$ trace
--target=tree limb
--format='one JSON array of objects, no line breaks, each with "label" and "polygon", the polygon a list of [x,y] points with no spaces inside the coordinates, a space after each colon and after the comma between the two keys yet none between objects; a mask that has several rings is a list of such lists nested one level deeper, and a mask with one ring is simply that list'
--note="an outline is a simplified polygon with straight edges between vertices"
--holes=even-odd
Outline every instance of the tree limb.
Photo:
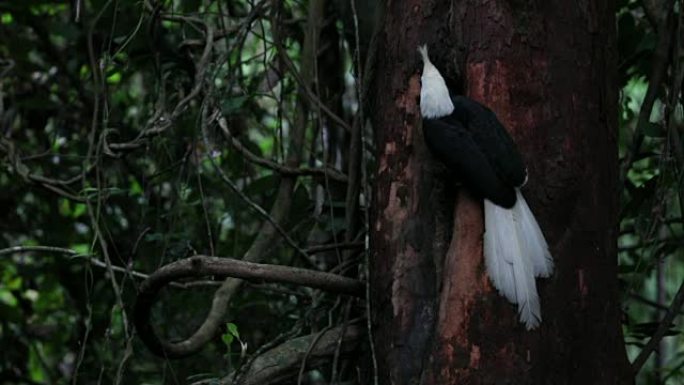
[{"label": "tree limb", "polygon": [[170,282],[189,277],[199,277],[211,275],[244,279],[254,279],[277,283],[287,283],[360,297],[364,295],[364,285],[361,281],[333,274],[286,266],[261,264],[232,259],[206,256],[195,256],[190,258],[177,261],[162,267],[150,275],[148,279],[141,284],[134,309],[134,322],[139,336],[149,349],[156,354],[169,358],[178,358],[183,357],[187,354],[177,354],[176,351],[167,349],[157,336],[149,321],[152,306],[156,300],[160,290]]},{"label": "tree limb", "polygon": [[[353,324],[346,327],[338,326],[320,335],[316,333],[292,339],[268,351],[257,358],[247,370],[243,377],[246,381],[241,385],[267,385],[280,383],[285,379],[297,375],[302,360],[307,356],[307,368],[316,367],[330,358],[334,354],[339,342],[341,346],[340,353],[346,355],[355,352],[365,337],[363,327],[359,324]],[[234,375],[230,374],[221,379],[220,384],[230,384]]]},{"label": "tree limb", "polygon": [[649,85],[640,110],[630,151],[626,155],[621,166],[620,175],[620,186],[624,185],[629,170],[634,162],[638,157],[639,152],[644,139],[644,129],[649,122],[653,107],[658,95],[661,85],[665,78],[667,71],[672,43],[676,25],[673,6],[675,0],[665,0],[667,7],[664,11],[666,15],[662,24],[658,26],[658,41],[653,54],[652,67],[648,80]]}]

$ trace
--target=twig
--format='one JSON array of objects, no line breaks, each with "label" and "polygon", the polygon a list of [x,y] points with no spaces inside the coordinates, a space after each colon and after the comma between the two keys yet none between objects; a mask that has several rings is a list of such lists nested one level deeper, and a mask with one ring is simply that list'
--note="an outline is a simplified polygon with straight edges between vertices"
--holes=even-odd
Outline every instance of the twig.
[{"label": "twig", "polygon": [[675,238],[654,240],[649,242],[626,246],[619,247],[618,250],[620,252],[625,252],[637,250],[644,248],[655,247],[653,248],[668,246],[679,246],[684,245],[684,240]]},{"label": "twig", "polygon": [[[13,142],[6,138],[0,138],[0,150],[6,153],[12,167],[13,172],[20,176],[26,181],[36,184],[58,195],[75,202],[83,203],[86,199],[73,194],[67,191],[63,188],[81,179],[83,172],[74,177],[64,180],[50,178],[35,174],[30,172],[28,168],[22,161],[16,150]],[[92,170],[90,166],[85,172]]]},{"label": "twig", "polygon": [[684,282],[683,280],[674,298],[674,299],[663,318],[660,322],[656,331],[641,351],[632,364],[632,370],[635,375],[639,372],[651,354],[659,344],[662,339],[670,328],[672,323],[681,310],[681,308],[684,303]]},{"label": "twig", "polygon": [[[235,370],[233,374],[226,377],[232,377],[231,385],[241,385],[250,380],[249,374],[254,374],[252,373],[248,373],[253,366],[263,356],[261,355],[268,356],[270,350],[276,350],[278,346],[281,346],[287,343],[286,341],[291,340],[302,332],[303,322],[300,318],[291,329],[281,333],[271,340],[260,346],[238,370]],[[214,383],[209,385],[215,385]]]},{"label": "twig", "polygon": [[[677,26],[677,31],[673,56],[673,64],[675,75],[674,82],[672,86],[671,95],[668,106],[670,110],[667,123],[669,141],[674,151],[675,157],[679,166],[679,173],[682,173],[684,165],[684,152],[679,132],[680,127],[675,123],[677,120],[675,116],[677,109],[678,101],[680,97],[682,83],[684,80],[684,67],[681,60],[682,48],[682,44],[684,44],[684,15],[680,10]],[[684,4],[680,0],[680,8]]]},{"label": "twig", "polygon": [[[352,130],[345,121],[333,112],[318,98],[308,85],[307,83],[302,77],[294,64],[286,52],[276,28],[274,28],[272,33],[274,40],[274,44],[279,55],[288,68],[308,99],[311,101],[335,122],[345,129],[348,133]],[[271,21],[275,25],[275,21]]]},{"label": "twig", "polygon": [[669,53],[671,48],[672,38],[676,24],[674,18],[674,12],[673,5],[675,0],[664,0],[668,4],[666,11],[665,21],[658,29],[658,42],[653,54],[652,69],[648,79],[649,85],[640,110],[630,151],[626,155],[620,170],[620,186],[624,185],[628,171],[637,157],[644,139],[644,130],[647,124],[649,124],[651,113],[660,88],[661,84],[665,78],[668,66]]},{"label": "twig", "polygon": [[317,344],[324,334],[333,327],[329,326],[323,329],[315,335],[306,351],[301,360],[300,367],[298,374],[297,381],[297,385],[301,385],[304,373],[307,366],[307,359],[311,354],[313,350]]},{"label": "twig", "polygon": [[[262,15],[266,5],[270,2],[267,1],[262,1],[254,6],[252,10],[240,24],[229,27],[218,31],[214,35],[214,40],[215,42],[237,33],[247,26],[251,25],[258,17]],[[203,42],[197,39],[185,39],[180,43],[179,47],[190,46],[201,46]],[[179,15],[169,14],[162,14],[161,17],[166,20],[178,20],[174,19]]]},{"label": "twig", "polygon": [[203,217],[205,221],[206,230],[209,246],[209,250],[211,255],[215,255],[214,246],[214,238],[212,233],[211,222],[209,216],[209,210],[207,209],[208,203],[205,197],[202,180],[201,171],[201,163],[198,155],[195,152],[196,162],[197,166],[195,172],[197,180],[198,188],[202,210]]},{"label": "twig", "polygon": [[[66,254],[75,257],[87,257],[88,262],[97,267],[107,269],[108,267],[105,261],[98,259],[91,255],[79,253],[76,250],[58,247],[48,246],[15,246],[0,250],[0,256],[3,255],[30,252],[42,252]],[[169,284],[174,288],[187,289],[198,286],[218,286],[221,282],[202,280],[187,282],[173,282]],[[149,275],[141,272],[114,265],[111,265],[111,271],[132,276],[143,280],[149,278]],[[263,290],[270,290],[265,288]]]},{"label": "twig", "polygon": [[349,318],[352,306],[352,300],[348,299],[346,304],[342,323],[342,329],[340,333],[340,336],[337,342],[335,351],[333,357],[331,379],[331,385],[335,385],[337,382],[339,373],[337,372],[339,364],[340,355],[343,341],[343,337],[349,324]]},{"label": "twig", "polygon": [[[668,307],[644,297],[630,292],[629,296],[637,301],[660,310],[668,310]],[[684,311],[680,310],[678,314],[684,314]]]},{"label": "twig", "polygon": [[339,250],[350,249],[360,249],[364,247],[364,242],[344,242],[342,243],[335,243],[311,246],[305,249],[308,254],[312,254],[317,253],[339,249]]},{"label": "twig", "polygon": [[[378,40],[378,32],[380,28],[380,23],[376,24],[371,40],[369,52],[365,61],[362,73],[359,27],[358,16],[355,0],[350,0],[354,24],[356,51],[356,62],[358,70],[357,89],[359,101],[359,119],[361,123],[359,127],[360,141],[360,165],[363,195],[366,202],[364,202],[364,244],[365,242],[364,254],[365,276],[369,277],[370,256],[369,247],[369,230],[370,216],[368,208],[368,201],[370,198],[370,186],[367,173],[368,167],[367,160],[364,149],[365,139],[365,123],[364,112],[366,96],[370,88],[371,80],[374,76],[373,70]],[[372,369],[373,385],[379,385],[379,372],[373,331],[372,326],[372,304],[371,297],[370,278],[365,280],[366,285],[365,290],[365,304],[366,326],[367,338],[370,350]]]},{"label": "twig", "polygon": [[[184,111],[187,105],[198,96],[205,85],[205,80],[204,78],[211,55],[214,40],[213,37],[213,28],[200,20],[195,20],[204,26],[205,32],[205,46],[199,61],[196,66],[197,70],[195,75],[194,84],[190,92],[178,102],[171,113],[167,116],[163,114],[161,116],[152,118],[151,127],[144,130],[134,139],[128,142],[118,143],[109,143],[105,140],[105,153],[111,156],[119,156],[111,150],[124,151],[128,151],[136,149],[142,146],[147,138],[161,134],[174,124]],[[186,21],[187,17],[176,16]]]},{"label": "twig", "polygon": [[84,255],[74,250],[65,248],[49,246],[15,246],[7,248],[0,249],[0,255],[13,254],[25,252],[38,252],[36,251],[59,253],[71,255],[75,256]]},{"label": "twig", "polygon": [[[283,238],[298,254],[302,256],[303,260],[311,266],[315,268],[316,264],[311,259],[306,251],[301,248],[289,235],[270,214],[255,202],[248,197],[225,173],[212,157],[208,156],[209,160],[222,181],[227,184],[234,193],[263,218],[270,223],[273,227]],[[213,113],[212,117],[206,118],[206,107],[202,114],[202,135],[205,145],[210,150],[212,147],[207,135],[207,123],[214,120],[219,113],[218,109]]]},{"label": "twig", "polygon": [[347,176],[334,168],[326,167],[322,168],[300,167],[291,167],[260,157],[253,153],[243,146],[241,142],[231,134],[224,117],[219,117],[218,122],[219,126],[224,135],[231,145],[236,150],[249,161],[255,164],[274,170],[283,175],[292,176],[326,176],[334,180],[341,182],[347,182]]}]

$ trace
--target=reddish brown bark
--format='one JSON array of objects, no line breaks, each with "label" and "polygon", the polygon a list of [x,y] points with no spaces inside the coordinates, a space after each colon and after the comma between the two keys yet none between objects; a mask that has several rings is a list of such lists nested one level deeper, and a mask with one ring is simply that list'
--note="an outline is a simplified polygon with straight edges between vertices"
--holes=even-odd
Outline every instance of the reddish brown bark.
[{"label": "reddish brown bark", "polygon": [[[378,42],[375,71],[374,120],[378,150],[378,164],[372,224],[372,289],[374,334],[382,384],[623,384],[631,382],[619,321],[616,256],[617,174],[615,62],[613,8],[610,3],[562,0],[550,3],[541,1],[410,1],[387,1]],[[480,202],[463,193],[456,193],[445,181],[449,176],[429,155],[423,141],[418,108],[420,63],[415,47],[428,42],[433,61],[449,79],[464,74],[461,91],[491,107],[512,133],[529,167],[530,180],[524,192],[550,244],[557,268],[551,279],[538,280],[544,320],[540,328],[530,333],[518,322],[514,307],[492,290],[482,262],[482,211]]]}]

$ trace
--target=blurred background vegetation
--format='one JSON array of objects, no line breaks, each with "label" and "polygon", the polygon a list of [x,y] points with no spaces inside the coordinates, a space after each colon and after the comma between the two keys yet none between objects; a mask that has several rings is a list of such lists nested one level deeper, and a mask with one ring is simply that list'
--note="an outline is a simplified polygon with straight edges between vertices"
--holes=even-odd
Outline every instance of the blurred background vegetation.
[{"label": "blurred background vegetation", "polygon": [[[0,383],[209,383],[241,374],[238,369],[267,349],[296,336],[315,335],[365,315],[362,302],[301,287],[251,282],[232,293],[218,332],[198,353],[182,360],[159,359],[144,347],[131,326],[133,305],[141,280],[161,266],[200,253],[365,277],[366,203],[372,146],[363,117],[365,74],[362,64],[371,53],[374,1],[213,1],[27,0],[0,2],[0,347]],[[619,256],[624,333],[630,359],[634,360],[655,331],[680,289],[684,272],[684,216],[682,212],[682,128],[684,124],[681,95],[684,22],[680,2],[619,0],[616,5],[619,60],[621,181]],[[154,308],[152,322],[164,340],[178,341],[191,336],[204,320],[221,279],[211,278],[166,288]],[[640,384],[684,383],[684,344],[677,319],[637,377]],[[281,383],[356,383],[360,369],[359,359],[336,354],[333,362],[325,362]]]}]

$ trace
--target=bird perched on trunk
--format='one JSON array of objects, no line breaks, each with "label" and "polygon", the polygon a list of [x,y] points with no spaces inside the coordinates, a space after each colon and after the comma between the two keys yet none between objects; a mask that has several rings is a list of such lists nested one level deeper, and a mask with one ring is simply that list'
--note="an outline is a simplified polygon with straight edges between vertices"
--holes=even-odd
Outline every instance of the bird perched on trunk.
[{"label": "bird perched on trunk", "polygon": [[537,222],[519,190],[527,181],[527,171],[515,144],[495,115],[489,108],[467,97],[451,94],[443,77],[430,60],[426,45],[418,49],[423,59],[423,67],[420,103],[424,136],[429,149],[435,157],[460,176],[465,187],[484,200],[484,216],[485,228],[483,244],[487,272],[495,288],[512,303],[517,304],[519,317],[528,330],[537,327],[541,321],[541,312],[535,277],[547,277],[553,272],[553,261],[546,242]]}]

